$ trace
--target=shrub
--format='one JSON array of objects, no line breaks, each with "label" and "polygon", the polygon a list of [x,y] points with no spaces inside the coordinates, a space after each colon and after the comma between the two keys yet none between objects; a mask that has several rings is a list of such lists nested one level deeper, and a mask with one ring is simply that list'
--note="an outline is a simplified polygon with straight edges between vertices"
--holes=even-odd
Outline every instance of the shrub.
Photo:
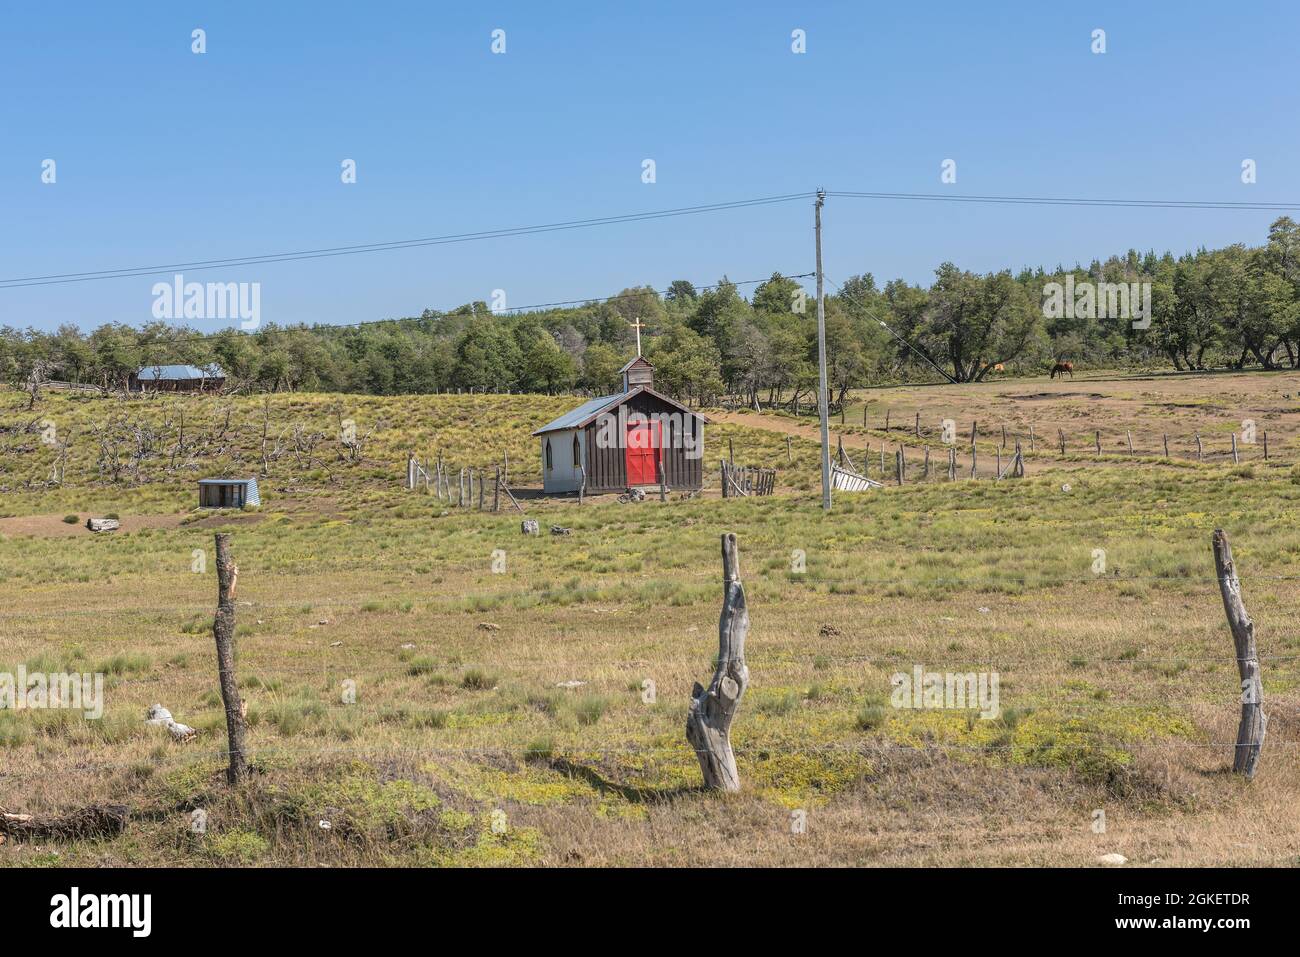
[{"label": "shrub", "polygon": [[68,514],[63,517],[62,522],[69,524],[78,524],[80,520],[78,515],[74,514]]},{"label": "shrub", "polygon": [[469,690],[488,690],[495,686],[497,682],[496,676],[481,671],[476,668],[465,672],[462,678],[462,687]]},{"label": "shrub", "polygon": [[524,757],[527,762],[543,762],[548,761],[554,756],[554,745],[552,739],[544,738],[529,743],[525,749]]},{"label": "shrub", "polygon": [[598,722],[608,708],[608,703],[604,698],[594,695],[588,695],[578,700],[574,705],[573,709],[578,722],[583,725],[593,725]]}]

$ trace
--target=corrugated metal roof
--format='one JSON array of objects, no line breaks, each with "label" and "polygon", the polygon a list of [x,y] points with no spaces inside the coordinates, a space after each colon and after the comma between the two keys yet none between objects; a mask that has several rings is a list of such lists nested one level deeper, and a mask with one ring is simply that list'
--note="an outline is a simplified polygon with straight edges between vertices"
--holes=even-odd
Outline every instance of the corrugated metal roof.
[{"label": "corrugated metal roof", "polygon": [[154,381],[167,380],[192,380],[208,378],[224,378],[224,372],[215,363],[204,367],[180,364],[166,365],[154,365],[141,367],[137,373],[137,379]]},{"label": "corrugated metal roof", "polygon": [[254,483],[255,485],[256,480],[251,478],[207,478],[198,480],[198,484],[243,484]]},{"label": "corrugated metal roof", "polygon": [[610,404],[623,397],[625,393],[616,393],[611,395],[592,399],[533,432],[534,436],[553,431],[574,428],[586,418],[597,413]]}]

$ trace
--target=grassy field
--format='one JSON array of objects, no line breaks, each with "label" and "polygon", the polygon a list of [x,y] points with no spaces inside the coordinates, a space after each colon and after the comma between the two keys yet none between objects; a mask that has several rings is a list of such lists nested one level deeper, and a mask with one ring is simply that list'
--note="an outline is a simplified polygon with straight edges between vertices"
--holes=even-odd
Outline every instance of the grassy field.
[{"label": "grassy field", "polygon": [[[278,396],[234,399],[177,397],[130,401],[52,394],[28,412],[24,395],[0,392],[0,670],[104,672],[106,711],[98,721],[64,710],[0,711],[0,808],[42,815],[112,801],[132,808],[128,831],[110,840],[0,844],[4,864],[419,865],[1090,865],[1113,851],[1137,865],[1294,865],[1300,862],[1300,642],[1295,562],[1300,547],[1300,375],[1247,375],[1014,381],[861,392],[833,428],[856,460],[907,444],[908,484],[840,498],[828,516],[819,508],[815,423],[780,414],[714,411],[704,455],[781,469],[777,496],[721,501],[713,484],[702,497],[636,502],[524,499],[530,517],[572,528],[570,536],[522,537],[517,511],[477,513],[401,488],[408,449],[462,466],[493,467],[508,455],[513,483],[539,482],[534,429],[575,402],[538,396]],[[711,674],[721,596],[719,534],[736,532],[753,624],[746,649],[752,679],[732,732],[744,789],[730,797],[706,793],[683,731],[690,686]],[[1238,681],[1209,546],[1214,527],[1229,531],[1260,645],[1269,728],[1259,774],[1249,783],[1229,774],[1239,706]],[[224,785],[225,739],[212,639],[214,531],[230,531],[239,568],[238,661],[255,772],[246,788]],[[1000,713],[891,707],[892,674],[926,671],[998,673]],[[196,477],[261,470],[265,416],[270,456],[261,509],[218,515],[194,511]],[[977,420],[980,480],[945,481],[941,419],[955,421],[963,475],[969,470],[969,425]],[[1003,424],[1026,451],[1024,480],[990,481]],[[155,702],[201,733],[183,745],[143,720]],[[121,532],[94,536],[64,517],[115,513]],[[338,443],[339,420],[353,422],[364,448],[356,461]],[[1247,418],[1269,434],[1269,460],[1241,435]],[[62,440],[70,438],[62,487],[47,484]],[[193,810],[206,811],[206,832],[191,829]],[[189,445],[176,450],[182,413]]]}]

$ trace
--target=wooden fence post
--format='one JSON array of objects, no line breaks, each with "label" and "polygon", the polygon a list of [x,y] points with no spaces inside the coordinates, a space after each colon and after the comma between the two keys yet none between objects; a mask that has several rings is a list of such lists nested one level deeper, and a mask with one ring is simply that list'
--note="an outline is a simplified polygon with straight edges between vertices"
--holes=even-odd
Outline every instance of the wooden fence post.
[{"label": "wooden fence post", "polygon": [[1029,435],[1030,449],[1031,453],[1035,451],[1035,435],[1032,423],[1029,423]]},{"label": "wooden fence post", "polygon": [[787,435],[785,439],[787,450],[787,462],[792,464],[792,443],[791,436]]},{"label": "wooden fence post", "polygon": [[1131,457],[1134,455],[1134,450],[1131,432],[1131,430],[1127,430],[1126,433],[1128,448]]},{"label": "wooden fence post", "polygon": [[478,502],[477,506],[479,511],[484,510],[484,498],[485,494],[484,483],[484,471],[480,470],[478,472]]},{"label": "wooden fence post", "polygon": [[494,513],[499,511],[500,507],[500,493],[502,478],[502,469],[498,465],[495,470],[495,475],[493,499],[492,510]]},{"label": "wooden fence post", "polygon": [[887,432],[890,428],[890,411],[887,407],[885,414],[884,430]]},{"label": "wooden fence post", "polygon": [[930,471],[930,449],[928,445],[924,449],[923,472],[923,478],[928,479]]},{"label": "wooden fence post", "polygon": [[899,486],[904,485],[904,455],[901,447],[895,452],[896,481]]},{"label": "wooden fence post", "polygon": [[1164,451],[1164,456],[1167,461],[1169,459],[1168,440],[1167,432],[1162,435]]},{"label": "wooden fence post", "polygon": [[976,440],[977,434],[977,420],[972,422],[971,436],[971,440],[972,446],[974,445]]},{"label": "wooden fence post", "polygon": [[1228,538],[1222,529],[1216,529],[1213,536],[1213,549],[1218,580],[1228,622],[1233,637],[1241,688],[1241,713],[1233,764],[1233,773],[1242,773],[1249,781],[1255,774],[1265,737],[1267,718],[1263,710],[1260,666],[1255,639],[1253,622],[1245,608]]},{"label": "wooden fence post", "polygon": [[1100,437],[1100,431],[1096,429],[1095,434],[1095,448],[1098,455],[1102,454],[1102,447]]},{"label": "wooden fence post", "polygon": [[724,573],[724,599],[719,624],[719,651],[715,672],[708,690],[696,682],[693,687],[686,725],[687,739],[697,754],[706,788],[734,792],[740,789],[739,777],[729,738],[730,728],[738,706],[749,683],[749,673],[744,657],[744,645],[750,625],[743,585],[740,579],[736,537],[733,532],[722,535],[722,553]]},{"label": "wooden fence post", "polygon": [[1236,437],[1236,433],[1234,432],[1230,434],[1231,442],[1231,452],[1234,464],[1239,464],[1239,458]]},{"label": "wooden fence post", "polygon": [[918,440],[921,438],[920,417],[920,412],[918,411],[915,415],[915,419],[914,430],[915,436]]},{"label": "wooden fence post", "polygon": [[1063,457],[1066,453],[1066,439],[1063,430],[1058,429],[1058,433],[1061,454]]},{"label": "wooden fence post", "polygon": [[235,670],[234,642],[235,626],[235,610],[234,599],[238,575],[238,569],[232,558],[228,533],[216,533],[215,538],[218,585],[218,605],[213,627],[218,663],[220,686],[227,725],[229,753],[228,782],[232,784],[240,783],[248,777],[248,769],[244,744],[244,721]]},{"label": "wooden fence post", "polygon": [[1262,432],[1263,453],[1263,457],[1266,462],[1268,459],[1268,452],[1267,431]]},{"label": "wooden fence post", "polygon": [[971,479],[975,479],[977,470],[977,454],[976,445],[972,441],[971,450],[971,470],[970,475]]},{"label": "wooden fence post", "polygon": [[1004,423],[1001,427],[1001,448],[1005,449],[1007,446],[1007,436],[1006,427]]},{"label": "wooden fence post", "polygon": [[956,477],[956,457],[955,448],[951,447],[949,448],[948,479],[950,481],[955,481]]},{"label": "wooden fence post", "polygon": [[1197,450],[1197,461],[1199,462],[1203,460],[1203,450],[1202,441],[1198,431],[1195,435]]}]

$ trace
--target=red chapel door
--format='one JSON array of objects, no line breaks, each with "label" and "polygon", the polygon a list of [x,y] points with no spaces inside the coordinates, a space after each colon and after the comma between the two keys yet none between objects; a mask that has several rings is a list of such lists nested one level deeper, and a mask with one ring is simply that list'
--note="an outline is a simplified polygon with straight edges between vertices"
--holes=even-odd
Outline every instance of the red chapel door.
[{"label": "red chapel door", "polygon": [[627,486],[658,484],[658,466],[661,444],[661,424],[655,421],[628,422],[626,437],[626,449],[625,454],[627,481]]}]

